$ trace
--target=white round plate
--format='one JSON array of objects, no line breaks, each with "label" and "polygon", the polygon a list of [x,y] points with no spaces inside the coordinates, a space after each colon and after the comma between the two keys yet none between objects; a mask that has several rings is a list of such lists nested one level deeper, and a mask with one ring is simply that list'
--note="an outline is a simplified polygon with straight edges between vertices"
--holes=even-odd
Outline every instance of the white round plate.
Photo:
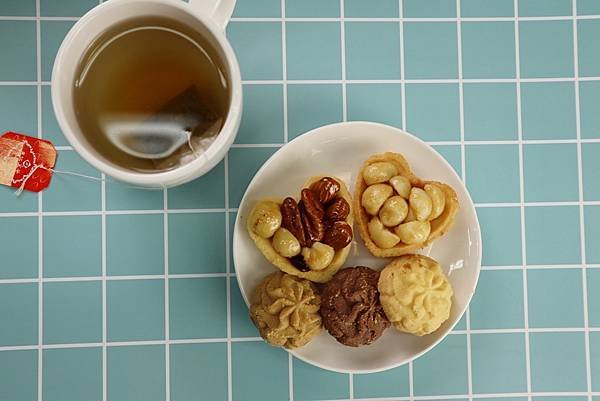
[{"label": "white round plate", "polygon": [[[239,285],[246,304],[252,291],[266,275],[274,272],[276,268],[269,263],[256,247],[246,231],[245,222],[252,205],[258,200],[268,197],[298,197],[301,187],[308,177],[316,175],[330,175],[342,178],[352,194],[357,173],[362,163],[371,155],[388,151],[401,153],[408,161],[415,174],[422,179],[443,181],[453,187],[458,195],[460,207],[454,226],[449,232],[421,252],[434,258],[440,263],[449,278],[454,290],[454,297],[450,318],[435,333],[421,337],[401,333],[391,327],[372,345],[355,348],[340,344],[324,330],[305,347],[289,351],[296,357],[306,362],[322,368],[339,372],[362,373],[381,371],[401,365],[419,357],[441,341],[460,319],[467,307],[475,289],[481,265],[481,238],[479,225],[473,203],[461,180],[450,165],[431,147],[419,139],[398,129],[380,124],[361,122],[349,122],[320,127],[300,136],[279,149],[259,170],[249,185],[241,202],[235,224],[233,243],[233,257]],[[380,270],[392,259],[374,258],[365,247],[356,228],[353,248],[343,267],[362,265]]]}]

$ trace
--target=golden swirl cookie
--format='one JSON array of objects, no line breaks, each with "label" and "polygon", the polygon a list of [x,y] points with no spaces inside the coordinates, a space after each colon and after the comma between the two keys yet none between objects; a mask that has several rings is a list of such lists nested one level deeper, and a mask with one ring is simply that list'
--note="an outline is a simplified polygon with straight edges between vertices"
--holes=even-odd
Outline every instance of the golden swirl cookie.
[{"label": "golden swirl cookie", "polygon": [[421,336],[434,332],[448,319],[452,302],[453,290],[441,267],[434,259],[421,255],[405,255],[394,260],[381,271],[378,286],[380,294],[380,301],[387,316],[397,330]]},{"label": "golden swirl cookie", "polygon": [[370,252],[377,257],[394,257],[412,253],[427,246],[433,241],[446,233],[452,226],[459,208],[458,198],[454,190],[446,184],[433,181],[424,181],[415,176],[404,157],[400,154],[388,152],[383,154],[374,155],[364,162],[358,174],[354,197],[354,210],[360,234]]},{"label": "golden swirl cookie", "polygon": [[254,323],[259,330],[262,337],[270,344],[274,346],[282,346],[289,349],[303,346],[318,334],[321,328],[321,317],[319,313],[321,299],[314,285],[309,281],[278,271],[267,276],[255,290],[251,298],[250,315]]},{"label": "golden swirl cookie", "polygon": [[[326,283],[341,268],[349,253],[353,236],[353,222],[352,199],[347,187],[341,179],[334,177],[317,176],[309,179],[303,187],[301,201],[297,202],[293,198],[279,199],[264,199],[255,204],[246,218],[246,227],[249,235],[257,247],[269,262],[286,273],[318,283]],[[335,190],[331,190],[332,184]],[[311,220],[306,216],[312,216]]]}]

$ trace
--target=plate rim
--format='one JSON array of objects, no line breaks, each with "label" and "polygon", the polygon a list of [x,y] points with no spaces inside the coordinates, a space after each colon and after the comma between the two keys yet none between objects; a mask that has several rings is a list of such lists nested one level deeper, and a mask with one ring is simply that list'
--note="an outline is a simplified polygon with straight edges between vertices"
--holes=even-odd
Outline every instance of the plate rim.
[{"label": "plate rim", "polygon": [[[436,153],[437,155],[456,178],[467,196],[468,206],[472,211],[475,219],[478,249],[478,258],[476,266],[476,273],[474,283],[468,295],[465,305],[455,322],[447,328],[446,332],[430,345],[418,353],[402,362],[393,364],[382,368],[358,370],[350,369],[339,369],[330,367],[298,355],[297,350],[280,347],[291,355],[306,363],[328,371],[347,374],[365,374],[382,372],[399,367],[412,362],[424,355],[442,342],[462,319],[470,305],[478,284],[480,276],[483,251],[483,247],[480,224],[474,203],[465,183],[449,162],[428,143],[414,135],[400,128],[381,123],[369,121],[346,121],[319,126],[299,135],[290,141],[284,144],[267,159],[256,172],[248,184],[238,206],[232,239],[232,262],[235,267],[237,250],[233,245],[237,242],[236,238],[240,235],[239,231],[241,226],[240,215],[241,206],[246,203],[247,192],[255,183],[264,170],[268,169],[274,158],[286,148],[294,146],[298,142],[319,134],[321,130],[328,128],[343,128],[348,126],[361,125],[393,130],[412,139]],[[239,274],[235,274],[240,292],[248,310],[250,305],[247,295],[241,282]]]}]

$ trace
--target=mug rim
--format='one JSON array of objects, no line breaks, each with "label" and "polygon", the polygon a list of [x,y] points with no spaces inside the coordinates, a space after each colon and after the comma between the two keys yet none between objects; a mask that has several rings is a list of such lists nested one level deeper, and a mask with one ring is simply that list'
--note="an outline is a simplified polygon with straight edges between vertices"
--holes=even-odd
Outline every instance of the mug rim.
[{"label": "mug rim", "polygon": [[[234,141],[240,124],[242,108],[242,86],[240,69],[234,52],[222,29],[209,17],[196,12],[190,5],[178,0],[113,0],[103,3],[92,9],[77,21],[64,38],[58,51],[54,62],[51,80],[52,103],[58,124],[64,135],[75,151],[85,160],[98,170],[120,181],[148,187],[170,187],[188,182],[206,173],[222,160]],[[222,61],[227,67],[231,89],[229,109],[223,125],[216,139],[210,146],[205,153],[188,163],[170,170],[153,173],[145,173],[124,169],[112,163],[107,162],[93,154],[82,141],[79,135],[73,132],[73,127],[64,114],[66,109],[73,105],[65,105],[64,98],[59,92],[61,68],[67,61],[66,54],[74,39],[97,15],[136,3],[155,5],[166,5],[184,12],[206,28],[213,37],[224,56]],[[117,22],[104,25],[107,30]],[[78,123],[75,129],[81,131]],[[92,37],[87,45],[93,42]]]}]

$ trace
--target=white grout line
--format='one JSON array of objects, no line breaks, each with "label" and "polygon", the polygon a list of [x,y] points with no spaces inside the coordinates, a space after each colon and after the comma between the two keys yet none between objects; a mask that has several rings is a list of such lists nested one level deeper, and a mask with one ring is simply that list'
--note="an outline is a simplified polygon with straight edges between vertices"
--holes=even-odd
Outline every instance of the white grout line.
[{"label": "white grout line", "polygon": [[354,375],[353,373],[349,373],[348,375],[349,387],[349,400],[354,400]]},{"label": "white grout line", "polygon": [[399,25],[399,36],[400,34],[399,42],[400,50],[399,48],[400,60],[400,77],[401,99],[401,112],[402,130],[407,131],[406,104],[405,66],[404,37],[404,23],[402,19],[403,15],[403,0],[398,0],[399,6],[399,14],[400,18]]},{"label": "white grout line", "polygon": [[[104,179],[101,183],[101,197],[102,219],[101,225],[102,233],[101,245],[102,249],[102,301],[102,385],[103,391],[102,400],[107,401],[108,383],[108,368],[107,349],[106,345],[107,341],[107,291],[106,287],[107,265],[107,249],[106,204],[106,183]],[[101,178],[105,178],[104,173]]]},{"label": "white grout line", "polygon": [[518,144],[519,174],[520,216],[521,222],[520,226],[521,238],[522,266],[523,294],[523,306],[525,333],[524,331],[525,351],[527,391],[529,395],[526,397],[531,401],[531,367],[530,354],[529,327],[528,304],[528,294],[526,246],[524,184],[523,145],[522,121],[521,98],[520,50],[520,37],[518,11],[518,0],[514,0],[514,14],[516,18],[514,22],[515,36],[516,89],[517,93],[517,126],[519,145]]},{"label": "white grout line", "polygon": [[169,224],[168,201],[168,188],[163,188],[163,204],[164,214],[163,219],[164,259],[164,325],[165,333],[164,333],[166,342],[165,347],[165,400],[170,401],[170,347],[169,343],[170,337],[170,308],[169,285]]},{"label": "white grout line", "polygon": [[341,67],[342,89],[342,121],[347,121],[347,82],[346,59],[346,46],[345,23],[345,17],[344,0],[340,0],[340,29]]},{"label": "white grout line", "polygon": [[[231,328],[232,324],[231,313],[231,261],[230,255],[231,251],[230,236],[230,212],[226,210],[225,215],[225,232],[226,236],[225,240],[226,264],[226,289],[227,337],[227,375],[228,397],[229,401],[233,401],[232,352],[232,333]],[[229,210],[229,165],[228,154],[226,154],[224,158],[224,196],[225,208]]]},{"label": "white grout line", "polygon": [[582,162],[581,127],[580,102],[579,72],[578,53],[578,34],[577,11],[577,0],[572,0],[573,26],[573,57],[574,61],[575,89],[576,130],[577,146],[578,182],[579,211],[580,223],[580,242],[581,260],[583,267],[581,271],[582,277],[582,293],[584,326],[586,329],[584,336],[587,388],[588,394],[587,401],[592,401],[592,381],[589,331],[588,331],[589,326],[587,284],[586,252],[585,229],[585,216],[583,203],[584,195],[583,173]]},{"label": "white grout line", "polygon": [[[458,78],[449,78],[447,79],[348,79],[344,82],[348,84],[399,84],[403,83],[412,84],[429,84],[452,83],[459,83]],[[270,80],[245,80],[241,82],[245,85],[270,85],[287,83],[288,85],[321,84],[340,84],[344,83],[342,79],[316,80],[300,80],[272,79]],[[517,83],[517,78],[466,78],[462,80],[464,84],[485,83]],[[535,83],[564,82],[575,82],[575,77],[550,77],[546,78],[523,78],[519,80],[520,82]],[[0,81],[0,86],[33,86],[37,85],[39,81]],[[578,81],[600,81],[600,76],[591,76],[589,77],[579,77]],[[68,150],[72,150],[72,146],[58,146],[57,149]],[[48,80],[39,82],[43,86],[48,86],[51,84]],[[239,147],[236,143],[231,147]]]},{"label": "white grout line", "polygon": [[[404,18],[401,16],[400,18],[390,17],[346,17],[347,20],[353,22],[397,22],[402,20],[408,22],[455,22],[459,19],[456,17],[410,17]],[[570,16],[514,17],[464,17],[463,20],[469,22],[486,22],[513,21],[517,18],[524,21],[549,21],[566,20],[570,21],[574,16]],[[325,17],[321,18],[307,17],[291,17],[286,19],[292,22],[333,22],[340,21],[340,17]],[[235,17],[230,20],[233,22],[277,22],[283,19],[279,17]],[[587,15],[575,17],[578,19],[600,19],[600,15]]]},{"label": "white grout line", "polygon": [[282,53],[282,81],[281,81],[283,92],[283,107],[284,139],[283,139],[286,144],[289,140],[288,115],[288,90],[287,85],[288,81],[287,72],[287,36],[285,18],[285,0],[281,0],[281,31]]},{"label": "white grout line", "polygon": [[[492,399],[513,398],[518,398],[531,396],[538,397],[569,397],[584,396],[588,393],[574,392],[538,392],[536,393],[495,393],[477,394],[475,399]],[[451,395],[439,395],[417,396],[413,399],[417,401],[433,401],[437,400],[441,401],[456,400],[460,400],[469,396],[465,394],[455,394]],[[355,401],[405,401],[412,400],[413,398],[404,396],[399,397],[373,398],[365,398],[355,399]],[[600,395],[600,392],[596,392],[592,395]],[[561,401],[561,398],[557,398],[557,401]],[[344,400],[336,400],[340,401]]]},{"label": "white grout line", "polygon": [[[456,26],[457,32],[457,52],[459,88],[459,110],[461,162],[461,178],[466,185],[466,165],[464,111],[464,94],[462,52],[462,31],[461,4],[460,0],[456,0],[456,8],[457,22]],[[468,306],[465,312],[466,325],[467,361],[468,399],[473,400],[472,348],[471,343],[470,313],[470,309]]]},{"label": "white grout line", "polygon": [[[38,219],[38,347],[37,396],[38,401],[42,401],[43,395],[43,313],[43,285],[44,265],[43,250],[44,252],[43,237],[43,192],[38,192],[38,211],[37,215]],[[36,14],[35,20],[36,34],[36,49],[37,107],[37,137],[41,139],[42,127],[42,96],[40,83],[42,76],[41,49],[41,24],[40,20],[41,8],[41,4],[40,0],[36,0],[35,4]]]},{"label": "white grout line", "polygon": [[412,362],[409,362],[409,395],[408,399],[411,401],[415,400],[414,391],[414,361],[410,361]]}]

